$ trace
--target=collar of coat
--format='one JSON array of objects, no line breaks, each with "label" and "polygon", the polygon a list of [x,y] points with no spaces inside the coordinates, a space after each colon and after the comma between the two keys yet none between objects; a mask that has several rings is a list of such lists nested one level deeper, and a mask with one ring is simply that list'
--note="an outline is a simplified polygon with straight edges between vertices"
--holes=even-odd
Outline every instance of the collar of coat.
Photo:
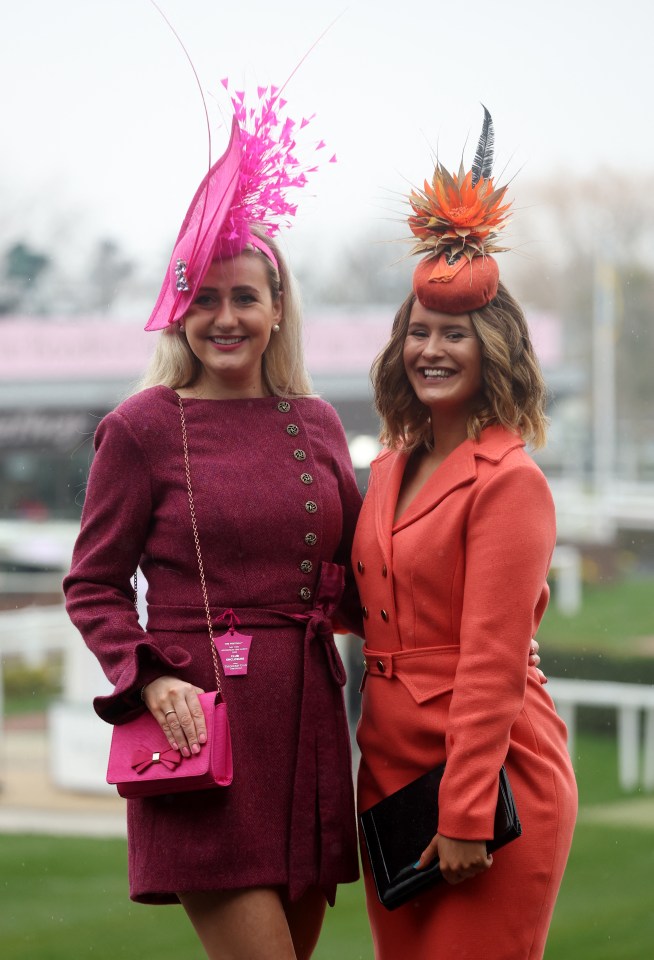
[{"label": "collar of coat", "polygon": [[371,465],[372,478],[374,486],[378,492],[376,498],[377,520],[380,529],[392,528],[395,532],[414,522],[427,513],[457,488],[472,482],[477,478],[479,459],[498,464],[510,451],[526,446],[520,436],[500,426],[492,425],[483,430],[478,441],[466,440],[452,451],[421,489],[397,522],[393,522],[395,509],[408,456],[407,452],[386,450],[377,457]]}]

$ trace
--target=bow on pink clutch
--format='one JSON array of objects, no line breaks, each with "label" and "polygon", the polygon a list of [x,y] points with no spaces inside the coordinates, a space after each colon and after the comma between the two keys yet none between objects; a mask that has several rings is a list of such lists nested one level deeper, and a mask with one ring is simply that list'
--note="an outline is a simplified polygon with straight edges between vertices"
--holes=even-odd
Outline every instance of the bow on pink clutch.
[{"label": "bow on pink clutch", "polygon": [[131,766],[137,773],[141,773],[148,769],[152,764],[157,763],[163,764],[170,770],[174,770],[180,763],[182,758],[180,752],[171,748],[162,752],[154,752],[142,747],[136,749],[132,756]]},{"label": "bow on pink clutch", "polygon": [[116,786],[121,796],[131,798],[206,789],[230,785],[233,774],[230,732],[226,706],[221,694],[215,692],[200,694],[199,701],[204,713],[207,732],[207,742],[198,754],[187,758],[171,748],[159,724],[148,710],[130,722],[114,727],[108,767],[107,780]]}]

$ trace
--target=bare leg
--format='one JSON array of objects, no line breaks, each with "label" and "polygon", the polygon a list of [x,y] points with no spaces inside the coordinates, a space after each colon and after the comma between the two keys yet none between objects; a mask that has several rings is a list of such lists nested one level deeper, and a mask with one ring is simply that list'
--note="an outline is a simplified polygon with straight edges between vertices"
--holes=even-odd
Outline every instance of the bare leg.
[{"label": "bare leg", "polygon": [[209,960],[297,960],[288,923],[279,893],[272,888],[253,888],[244,890],[183,893],[177,894],[200,939]]},{"label": "bare leg", "polygon": [[318,888],[312,888],[297,901],[291,903],[284,899],[284,907],[296,955],[297,960],[309,960],[316,946],[321,930],[327,904],[323,893]]}]

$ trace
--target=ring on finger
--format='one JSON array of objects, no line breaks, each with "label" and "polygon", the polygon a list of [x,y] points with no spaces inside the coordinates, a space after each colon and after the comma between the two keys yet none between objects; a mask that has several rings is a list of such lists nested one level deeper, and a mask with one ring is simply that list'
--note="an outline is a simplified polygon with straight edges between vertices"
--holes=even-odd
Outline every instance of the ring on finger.
[{"label": "ring on finger", "polygon": [[170,711],[165,712],[164,717],[166,717],[170,714],[174,714],[177,712],[173,709],[169,710]]}]

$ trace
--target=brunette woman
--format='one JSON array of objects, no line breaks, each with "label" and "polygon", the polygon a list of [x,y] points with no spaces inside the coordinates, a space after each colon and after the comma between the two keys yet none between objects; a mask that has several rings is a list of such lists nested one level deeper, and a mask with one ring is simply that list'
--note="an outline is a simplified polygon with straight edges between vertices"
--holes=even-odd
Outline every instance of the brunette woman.
[{"label": "brunette woman", "polygon": [[[363,810],[445,761],[433,838],[415,866],[418,871],[437,858],[445,881],[391,913],[379,903],[364,853],[367,900],[377,960],[409,956],[416,960],[536,960],[541,957],[571,843],[577,805],[576,786],[566,744],[566,730],[526,653],[548,603],[547,574],[556,539],[554,508],[546,480],[524,446],[540,447],[546,438],[545,389],[522,309],[499,280],[492,239],[504,216],[503,190],[495,190],[489,172],[451,175],[438,166],[432,189],[412,196],[412,228],[419,239],[418,250],[430,252],[414,273],[414,290],[397,313],[390,341],[375,363],[372,376],[386,449],[376,460],[354,540],[353,561],[364,613],[366,671],[358,739],[362,757],[358,785],[359,809]],[[505,764],[523,829],[521,837],[489,857],[485,844],[493,835],[499,771]]]}]

